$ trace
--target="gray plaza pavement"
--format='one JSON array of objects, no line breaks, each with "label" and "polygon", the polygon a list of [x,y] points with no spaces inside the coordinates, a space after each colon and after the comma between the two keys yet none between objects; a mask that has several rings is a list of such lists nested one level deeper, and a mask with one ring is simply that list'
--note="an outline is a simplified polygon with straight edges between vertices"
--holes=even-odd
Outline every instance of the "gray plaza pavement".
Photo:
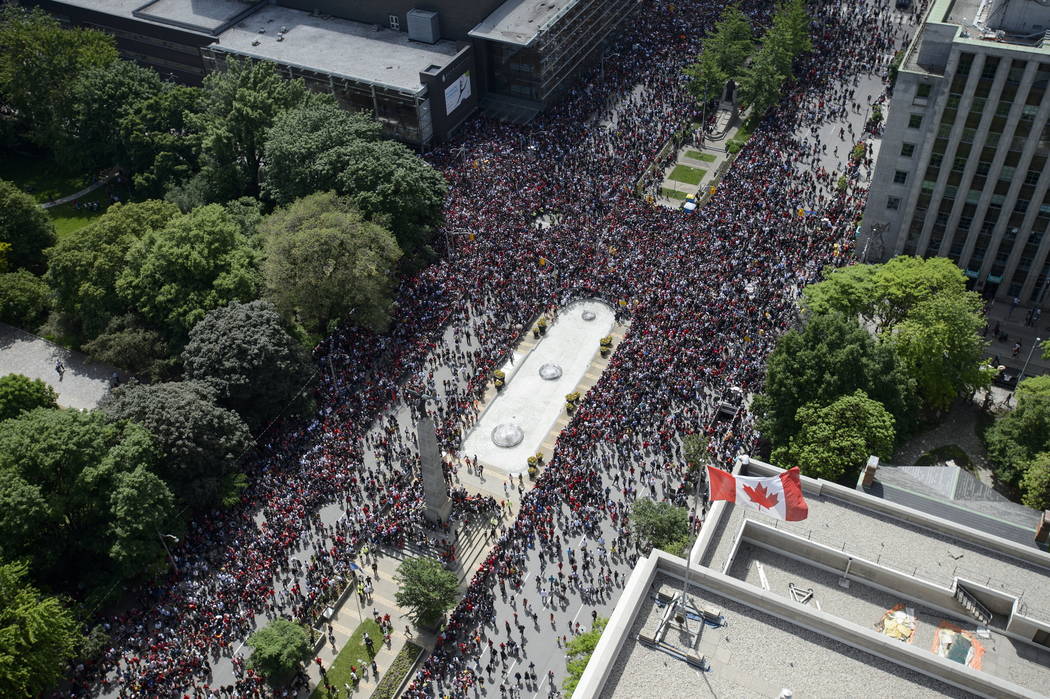
[{"label": "gray plaza pavement", "polygon": [[[0,322],[0,375],[21,374],[33,379],[41,379],[57,392],[59,406],[84,410],[95,408],[100,400],[109,392],[111,377],[117,371],[114,367],[95,361],[86,355],[63,348],[44,339]],[[62,362],[64,370],[61,375],[56,369],[57,362]]]}]

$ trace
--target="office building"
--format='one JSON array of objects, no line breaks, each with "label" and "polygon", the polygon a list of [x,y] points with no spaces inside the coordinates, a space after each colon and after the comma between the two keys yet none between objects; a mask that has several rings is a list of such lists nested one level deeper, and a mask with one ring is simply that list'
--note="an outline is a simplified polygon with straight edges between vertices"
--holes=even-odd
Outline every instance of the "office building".
[{"label": "office building", "polygon": [[519,122],[527,121],[557,100],[579,69],[599,59],[605,41],[638,0],[437,0],[422,4],[409,0],[359,0],[351,4],[334,0],[278,0],[274,3],[257,0],[28,0],[71,24],[96,28],[113,34],[122,53],[172,79],[197,85],[209,71],[221,70],[230,56],[273,62],[290,78],[302,78],[311,89],[333,93],[347,109],[372,111],[391,137],[422,147],[444,141],[479,107],[497,117]]},{"label": "office building", "polygon": [[[984,530],[996,518],[979,512],[953,512],[957,507],[937,500],[902,503],[882,496],[881,470],[873,467],[854,488],[802,476],[802,487],[810,515],[804,520],[790,523],[734,503],[716,501],[706,515],[688,561],[658,550],[637,562],[573,696],[577,699],[653,696],[680,697],[1040,697],[1050,684],[1050,556],[1045,549],[1048,520],[1034,511],[1036,525],[1023,534],[1008,526],[1004,537]],[[772,465],[741,456],[733,468],[737,475],[769,477],[783,472]],[[688,594],[684,605],[676,604],[684,588]]]},{"label": "office building", "polygon": [[1046,235],[1050,217],[1050,169],[1046,168],[1050,147],[1048,83],[1050,79],[1050,4],[1042,0],[933,0],[926,22],[905,51],[893,90],[858,247],[865,261],[881,261],[898,254],[950,257],[966,272],[972,287],[990,297],[1020,297],[1024,303],[1042,303],[1050,275],[1050,236]]}]

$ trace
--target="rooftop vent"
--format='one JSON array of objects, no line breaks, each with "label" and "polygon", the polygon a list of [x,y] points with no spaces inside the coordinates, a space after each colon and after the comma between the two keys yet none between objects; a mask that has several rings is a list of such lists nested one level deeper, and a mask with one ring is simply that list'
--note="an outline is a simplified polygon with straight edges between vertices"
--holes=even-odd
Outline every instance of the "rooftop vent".
[{"label": "rooftop vent", "polygon": [[431,44],[436,43],[440,38],[439,15],[434,12],[417,9],[407,11],[407,27],[409,39],[415,41]]}]

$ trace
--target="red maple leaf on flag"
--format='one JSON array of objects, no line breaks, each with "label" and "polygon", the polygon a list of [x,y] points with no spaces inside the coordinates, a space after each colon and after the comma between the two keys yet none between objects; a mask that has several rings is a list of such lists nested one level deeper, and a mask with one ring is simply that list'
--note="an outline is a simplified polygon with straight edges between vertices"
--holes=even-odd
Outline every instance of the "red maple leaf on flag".
[{"label": "red maple leaf on flag", "polygon": [[769,509],[774,507],[778,503],[779,499],[777,494],[767,492],[763,484],[759,483],[755,489],[743,484],[743,489],[747,494],[750,500],[761,507]]}]

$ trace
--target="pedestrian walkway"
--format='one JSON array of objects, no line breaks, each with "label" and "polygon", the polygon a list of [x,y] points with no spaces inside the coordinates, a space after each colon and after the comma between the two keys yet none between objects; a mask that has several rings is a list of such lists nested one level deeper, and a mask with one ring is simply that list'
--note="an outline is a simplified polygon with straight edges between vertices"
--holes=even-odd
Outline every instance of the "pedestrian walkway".
[{"label": "pedestrian walkway", "polygon": [[72,194],[47,202],[41,204],[42,208],[47,209],[75,201],[80,198],[89,194],[104,186],[120,172],[117,168],[112,168],[103,174],[103,176],[87,187]]},{"label": "pedestrian walkway", "polygon": [[100,400],[109,392],[112,378],[117,372],[117,368],[93,360],[85,354],[61,347],[43,338],[6,324],[0,323],[0,376],[11,374],[21,374],[33,379],[40,379],[51,386],[58,394],[59,406],[85,410],[95,408]]}]

